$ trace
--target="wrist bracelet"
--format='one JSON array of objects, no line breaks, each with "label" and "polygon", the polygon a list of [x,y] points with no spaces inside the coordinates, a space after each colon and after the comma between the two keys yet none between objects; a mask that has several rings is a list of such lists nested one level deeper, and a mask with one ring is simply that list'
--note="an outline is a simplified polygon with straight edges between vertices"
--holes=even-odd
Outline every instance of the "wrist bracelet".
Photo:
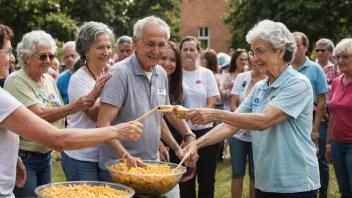
[{"label": "wrist bracelet", "polygon": [[183,135],[183,137],[184,140],[188,137],[190,136],[196,138],[196,136],[193,132],[189,132]]},{"label": "wrist bracelet", "polygon": [[331,146],[331,144],[327,144],[326,147],[326,148],[330,148]]}]

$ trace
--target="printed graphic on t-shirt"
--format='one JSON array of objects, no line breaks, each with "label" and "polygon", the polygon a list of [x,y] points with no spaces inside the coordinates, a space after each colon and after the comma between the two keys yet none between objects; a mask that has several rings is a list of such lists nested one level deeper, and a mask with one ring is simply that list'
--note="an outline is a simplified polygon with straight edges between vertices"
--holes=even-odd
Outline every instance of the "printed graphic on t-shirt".
[{"label": "printed graphic on t-shirt", "polygon": [[57,99],[56,99],[54,94],[50,94],[48,98],[43,97],[39,92],[38,99],[39,97],[42,101],[45,108],[57,107],[61,106],[60,101],[59,103]]},{"label": "printed graphic on t-shirt", "polygon": [[201,80],[197,80],[196,83],[196,84],[200,84],[201,82]]}]

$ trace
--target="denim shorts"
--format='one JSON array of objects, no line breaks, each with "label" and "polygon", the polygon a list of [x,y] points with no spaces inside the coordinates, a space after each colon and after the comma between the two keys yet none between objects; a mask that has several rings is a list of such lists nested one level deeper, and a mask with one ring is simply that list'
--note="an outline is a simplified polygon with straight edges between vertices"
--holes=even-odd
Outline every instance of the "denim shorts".
[{"label": "denim shorts", "polygon": [[229,144],[231,157],[232,169],[232,178],[235,179],[240,179],[244,177],[245,175],[246,166],[247,162],[247,158],[248,156],[249,174],[250,178],[254,180],[254,166],[253,157],[252,146],[252,142],[246,142],[230,136],[229,140]]}]

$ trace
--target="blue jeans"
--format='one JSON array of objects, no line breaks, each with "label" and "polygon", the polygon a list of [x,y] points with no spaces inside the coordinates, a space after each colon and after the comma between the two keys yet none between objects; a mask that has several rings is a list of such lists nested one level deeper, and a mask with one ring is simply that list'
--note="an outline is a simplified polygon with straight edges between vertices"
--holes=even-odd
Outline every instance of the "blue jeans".
[{"label": "blue jeans", "polygon": [[327,196],[329,180],[329,165],[325,157],[326,149],[326,140],[328,129],[328,122],[324,120],[320,123],[319,132],[318,146],[319,150],[317,154],[318,161],[319,163],[319,167],[320,177],[321,187],[319,190],[319,196],[321,197],[325,197]]},{"label": "blue jeans", "polygon": [[248,157],[249,173],[250,178],[254,180],[254,164],[253,160],[252,143],[239,140],[239,139],[232,137],[231,136],[228,140],[229,142],[231,158],[232,168],[232,178],[235,179],[240,179],[244,177],[245,173],[247,160],[247,155]]},{"label": "blue jeans", "polygon": [[331,140],[331,152],[332,160],[335,171],[336,177],[341,195],[342,198],[352,197],[352,143],[341,143]]},{"label": "blue jeans", "polygon": [[19,188],[15,187],[13,192],[16,197],[36,197],[35,193],[34,192],[35,188],[41,185],[51,183],[51,173],[52,161],[51,152],[44,154],[29,151],[25,151],[19,150],[18,154],[21,158],[26,169],[27,179],[25,184],[23,188]]},{"label": "blue jeans", "polygon": [[106,170],[99,168],[99,180],[101,181],[110,182],[114,183],[114,182],[111,176],[108,171],[109,170]]},{"label": "blue jeans", "polygon": [[67,182],[68,181],[99,181],[99,171],[98,162],[93,162],[77,160],[70,157],[65,153],[63,151],[61,154],[62,157],[61,164],[66,177]]}]

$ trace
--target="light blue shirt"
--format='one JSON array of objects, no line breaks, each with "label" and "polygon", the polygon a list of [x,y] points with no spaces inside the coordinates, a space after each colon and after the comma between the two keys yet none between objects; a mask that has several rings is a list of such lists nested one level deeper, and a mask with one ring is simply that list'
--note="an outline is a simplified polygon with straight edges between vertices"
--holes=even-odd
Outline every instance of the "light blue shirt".
[{"label": "light blue shirt", "polygon": [[297,71],[301,73],[306,76],[309,80],[312,86],[313,90],[314,98],[314,102],[317,103],[317,95],[327,93],[328,91],[327,83],[325,74],[322,68],[316,63],[312,61],[307,57],[305,62]]},{"label": "light blue shirt", "polygon": [[250,94],[235,112],[240,113],[250,112],[257,113],[262,113],[270,105],[279,109],[288,115],[287,119],[263,131],[252,131],[252,142],[256,181],[255,184],[256,188],[265,192],[292,193],[308,191],[318,189],[320,186],[319,169],[315,146],[311,139],[313,94],[312,87],[307,78],[303,75],[294,70],[290,65],[287,68],[271,86],[268,86],[268,78],[257,83]]},{"label": "light blue shirt", "polygon": [[69,104],[68,89],[69,84],[70,80],[70,79],[72,75],[69,71],[70,70],[67,70],[65,71],[59,75],[56,81],[56,85],[59,91],[65,105],[68,104]]}]

